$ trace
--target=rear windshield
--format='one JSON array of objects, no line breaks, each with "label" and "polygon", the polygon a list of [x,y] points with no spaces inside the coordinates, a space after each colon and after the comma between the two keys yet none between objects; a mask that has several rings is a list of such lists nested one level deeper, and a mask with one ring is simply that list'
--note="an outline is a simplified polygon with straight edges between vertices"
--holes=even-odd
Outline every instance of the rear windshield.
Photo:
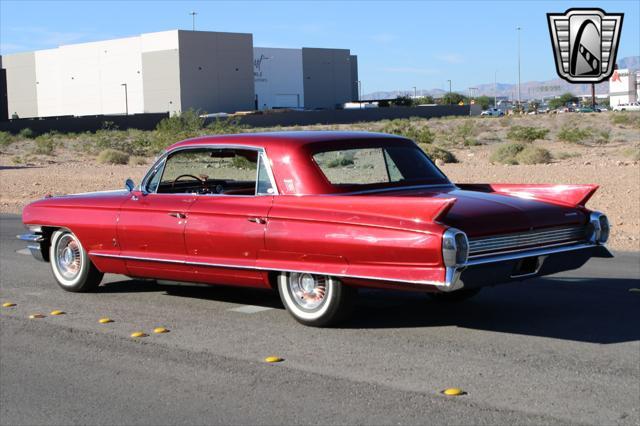
[{"label": "rear windshield", "polygon": [[334,186],[356,190],[361,189],[392,187],[432,184],[445,184],[449,183],[446,177],[436,168],[423,151],[416,146],[406,145],[392,145],[390,146],[379,146],[355,147],[350,149],[330,150],[322,150],[313,154],[313,158],[329,182]]}]

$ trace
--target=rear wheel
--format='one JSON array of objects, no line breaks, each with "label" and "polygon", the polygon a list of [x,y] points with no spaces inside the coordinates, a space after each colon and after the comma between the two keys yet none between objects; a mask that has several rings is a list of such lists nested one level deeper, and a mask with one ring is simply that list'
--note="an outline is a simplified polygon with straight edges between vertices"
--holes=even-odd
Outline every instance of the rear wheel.
[{"label": "rear wheel", "polygon": [[94,291],[98,286],[104,276],[92,263],[77,237],[71,232],[65,229],[61,229],[54,232],[51,238],[50,255],[50,261],[53,274],[61,288],[67,291],[74,292],[87,292]]},{"label": "rear wheel", "polygon": [[464,288],[452,292],[428,293],[430,297],[434,300],[441,302],[452,303],[460,302],[471,298],[475,296],[480,292],[481,288]]},{"label": "rear wheel", "polygon": [[347,318],[351,312],[357,292],[355,288],[345,286],[338,280],[330,276],[305,273],[288,273],[282,272],[278,278],[278,288],[281,299],[287,310],[298,322],[309,326],[322,327],[334,325]]}]

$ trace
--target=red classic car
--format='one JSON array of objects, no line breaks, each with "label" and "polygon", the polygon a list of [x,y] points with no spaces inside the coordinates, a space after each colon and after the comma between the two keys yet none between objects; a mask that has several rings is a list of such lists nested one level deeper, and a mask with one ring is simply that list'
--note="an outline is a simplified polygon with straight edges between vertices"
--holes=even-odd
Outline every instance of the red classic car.
[{"label": "red classic car", "polygon": [[604,245],[610,232],[607,217],[584,207],[598,186],[582,185],[453,184],[414,142],[405,138],[383,134],[351,132],[287,132],[203,137],[176,143],[160,156],[137,188],[129,178],[125,190],[50,197],[32,203],[23,210],[23,222],[31,232],[20,236],[36,258],[49,262],[58,284],[67,291],[80,292],[96,290],[105,272],[132,277],[277,289],[287,310],[301,323],[317,326],[331,325],[346,317],[359,287],[421,290],[443,300],[461,300],[474,295],[482,287],[579,268],[591,257],[612,257]]}]

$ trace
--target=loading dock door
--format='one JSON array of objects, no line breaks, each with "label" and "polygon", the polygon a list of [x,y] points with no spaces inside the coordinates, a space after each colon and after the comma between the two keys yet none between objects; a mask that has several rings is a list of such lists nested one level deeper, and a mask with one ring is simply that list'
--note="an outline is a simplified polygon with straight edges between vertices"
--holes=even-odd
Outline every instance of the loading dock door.
[{"label": "loading dock door", "polygon": [[276,94],[275,99],[274,108],[300,108],[300,94]]}]

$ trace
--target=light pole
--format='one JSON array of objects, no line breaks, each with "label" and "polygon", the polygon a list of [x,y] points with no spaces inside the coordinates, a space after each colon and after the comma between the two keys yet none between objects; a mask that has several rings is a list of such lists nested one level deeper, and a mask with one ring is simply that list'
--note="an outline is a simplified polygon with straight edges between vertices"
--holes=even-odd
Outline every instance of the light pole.
[{"label": "light pole", "polygon": [[188,14],[192,16],[192,31],[195,31],[195,20],[196,16],[198,13],[194,11],[193,11]]},{"label": "light pole", "polygon": [[520,54],[521,56],[520,49],[520,39],[521,27],[517,27],[518,37],[518,104],[520,107],[521,103],[521,67]]},{"label": "light pole", "polygon": [[498,70],[494,71],[494,108],[497,108],[497,71]]},{"label": "light pole", "polygon": [[415,86],[413,86],[414,94],[414,99],[417,99],[417,87]]},{"label": "light pole", "polygon": [[124,87],[125,99],[125,115],[128,115],[128,96],[127,83],[123,83],[120,85]]},{"label": "light pole", "polygon": [[449,96],[450,94],[449,100],[449,104],[451,104],[451,98],[452,100],[451,96],[452,94],[451,83],[452,83],[450,79],[448,80],[447,80],[449,84]]},{"label": "light pole", "polygon": [[360,104],[360,108],[362,108],[362,82],[359,80],[357,81],[358,85],[358,99]]}]

